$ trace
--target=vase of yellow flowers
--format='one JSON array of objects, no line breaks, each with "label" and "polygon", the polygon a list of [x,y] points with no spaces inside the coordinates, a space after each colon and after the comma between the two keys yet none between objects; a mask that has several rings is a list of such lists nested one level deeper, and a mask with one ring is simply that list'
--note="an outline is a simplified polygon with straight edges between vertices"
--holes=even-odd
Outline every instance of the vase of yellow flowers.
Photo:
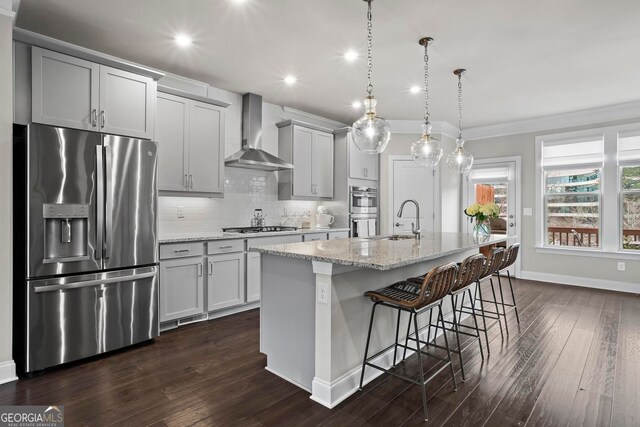
[{"label": "vase of yellow flowers", "polygon": [[491,230],[489,222],[489,218],[498,218],[500,210],[498,206],[493,202],[482,204],[476,202],[467,207],[464,212],[467,216],[471,217],[471,221],[475,223],[473,227],[473,236],[480,237],[491,235]]}]

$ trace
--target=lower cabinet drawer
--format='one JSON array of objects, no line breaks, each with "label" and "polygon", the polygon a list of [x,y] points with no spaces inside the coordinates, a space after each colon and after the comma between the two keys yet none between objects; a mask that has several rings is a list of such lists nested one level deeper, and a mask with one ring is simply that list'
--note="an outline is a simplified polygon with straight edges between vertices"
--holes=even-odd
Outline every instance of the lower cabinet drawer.
[{"label": "lower cabinet drawer", "polygon": [[327,240],[327,233],[312,233],[308,234],[305,234],[303,237],[305,242],[316,241],[323,240]]},{"label": "lower cabinet drawer", "polygon": [[235,240],[225,240],[211,241],[207,243],[207,254],[209,255],[222,254],[227,253],[240,252],[244,251],[244,239],[237,239]]},{"label": "lower cabinet drawer", "polygon": [[203,242],[191,242],[189,243],[182,243],[164,244],[160,245],[160,259],[171,259],[188,257],[203,256]]},{"label": "lower cabinet drawer", "polygon": [[329,237],[329,240],[340,239],[349,237],[349,232],[347,231],[340,231],[338,232],[332,232],[328,233]]},{"label": "lower cabinet drawer", "polygon": [[247,240],[247,247],[249,248],[267,245],[274,245],[281,244],[302,242],[302,236],[298,234],[299,235],[289,235],[281,236],[265,237],[251,238]]}]

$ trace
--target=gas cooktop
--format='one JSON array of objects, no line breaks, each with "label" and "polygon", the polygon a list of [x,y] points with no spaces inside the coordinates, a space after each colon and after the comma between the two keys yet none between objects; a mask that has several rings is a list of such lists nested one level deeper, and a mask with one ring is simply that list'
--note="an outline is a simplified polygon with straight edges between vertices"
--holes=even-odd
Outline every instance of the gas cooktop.
[{"label": "gas cooktop", "polygon": [[265,226],[263,227],[242,227],[222,228],[223,232],[232,233],[236,233],[247,234],[251,233],[272,232],[292,231],[296,231],[298,227],[282,226]]}]

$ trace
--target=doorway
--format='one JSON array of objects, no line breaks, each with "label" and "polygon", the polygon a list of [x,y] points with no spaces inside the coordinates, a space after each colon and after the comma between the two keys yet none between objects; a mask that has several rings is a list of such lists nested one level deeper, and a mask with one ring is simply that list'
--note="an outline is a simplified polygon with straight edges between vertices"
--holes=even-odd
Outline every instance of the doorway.
[{"label": "doorway", "polygon": [[416,165],[410,156],[390,156],[390,171],[389,176],[390,180],[391,200],[389,204],[388,231],[391,234],[410,233],[412,229],[412,223],[416,224],[416,212],[413,204],[406,204],[402,219],[396,216],[402,202],[408,199],[415,199],[420,205],[420,225],[422,232],[430,232],[439,231],[439,198],[438,169]]},{"label": "doorway", "polygon": [[[507,158],[483,159],[475,161],[472,170],[463,181],[464,208],[475,202],[484,203],[493,202],[497,204],[500,209],[499,217],[491,220],[491,229],[493,234],[505,234],[509,236],[520,236],[521,194],[520,157],[511,157]],[[522,251],[520,251],[520,255],[515,263],[509,269],[512,275],[519,277]],[[468,217],[464,217],[462,227],[463,232],[471,233],[473,225]]]}]

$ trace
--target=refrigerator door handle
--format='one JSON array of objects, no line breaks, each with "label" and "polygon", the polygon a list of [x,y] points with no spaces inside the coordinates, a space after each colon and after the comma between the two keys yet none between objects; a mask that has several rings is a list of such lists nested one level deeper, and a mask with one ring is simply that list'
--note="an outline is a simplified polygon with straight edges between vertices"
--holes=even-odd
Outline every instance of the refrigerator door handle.
[{"label": "refrigerator door handle", "polygon": [[96,243],[95,254],[96,259],[102,259],[103,255],[103,245],[104,223],[104,216],[105,212],[104,207],[104,168],[103,150],[101,145],[96,147],[96,155],[97,165],[96,172],[97,176],[96,183],[97,188],[96,193],[97,206],[96,209]]},{"label": "refrigerator door handle", "polygon": [[111,247],[113,240],[113,191],[111,179],[112,165],[112,147],[105,144],[105,156],[106,170],[104,175],[106,181],[105,224],[106,231],[105,235],[104,250],[104,258],[110,258],[111,254]]},{"label": "refrigerator door handle", "polygon": [[127,282],[145,279],[148,278],[153,277],[157,274],[155,270],[151,272],[136,274],[125,276],[119,276],[103,279],[97,279],[72,283],[64,284],[47,285],[34,287],[34,292],[38,293],[65,290],[74,289],[97,286],[100,285],[121,282]]}]

